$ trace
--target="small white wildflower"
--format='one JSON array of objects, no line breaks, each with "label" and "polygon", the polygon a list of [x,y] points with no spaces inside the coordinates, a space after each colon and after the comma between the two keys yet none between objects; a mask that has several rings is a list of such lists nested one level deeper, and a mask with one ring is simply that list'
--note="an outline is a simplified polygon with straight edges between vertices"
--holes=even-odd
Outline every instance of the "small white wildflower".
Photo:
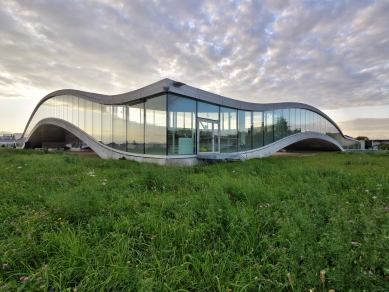
[{"label": "small white wildflower", "polygon": [[375,201],[377,197],[375,196],[372,197]]},{"label": "small white wildflower", "polygon": [[369,193],[369,190],[365,190],[366,193]]},{"label": "small white wildflower", "polygon": [[19,166],[18,169],[21,169],[23,167]]}]

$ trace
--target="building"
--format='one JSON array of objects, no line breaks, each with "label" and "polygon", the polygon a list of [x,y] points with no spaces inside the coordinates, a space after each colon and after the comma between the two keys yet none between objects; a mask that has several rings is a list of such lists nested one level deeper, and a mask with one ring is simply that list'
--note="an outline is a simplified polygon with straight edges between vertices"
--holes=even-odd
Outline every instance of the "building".
[{"label": "building", "polygon": [[140,89],[127,93],[111,96],[72,90],[61,90],[48,94],[38,103],[29,120],[23,135],[32,148],[43,147],[63,147],[68,143],[83,141],[102,158],[124,158],[161,164],[192,165],[203,159],[246,159],[267,156],[282,149],[305,149],[339,151],[347,149],[360,149],[360,141],[344,136],[334,121],[318,109],[306,104],[292,102],[263,104],[244,102],[224,97],[168,79],[165,79]]},{"label": "building", "polygon": [[371,140],[372,144],[372,148],[370,149],[374,150],[378,150],[379,148],[377,147],[381,144],[389,144],[389,139],[383,139],[377,140],[379,139],[373,139],[375,140]]},{"label": "building", "polygon": [[4,134],[1,136],[0,137],[0,147],[14,147],[15,145],[15,141],[21,138],[22,136],[22,134],[20,133],[17,133],[13,134]]}]

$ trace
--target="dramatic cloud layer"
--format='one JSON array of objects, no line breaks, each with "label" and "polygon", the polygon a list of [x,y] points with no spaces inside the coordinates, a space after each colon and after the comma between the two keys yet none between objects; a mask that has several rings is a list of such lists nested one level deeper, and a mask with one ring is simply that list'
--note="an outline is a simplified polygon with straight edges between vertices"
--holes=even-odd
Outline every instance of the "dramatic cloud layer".
[{"label": "dramatic cloud layer", "polygon": [[389,2],[385,0],[351,0],[327,1],[311,0],[223,1],[187,0],[122,1],[110,0],[83,1],[3,0],[0,9],[0,95],[2,105],[7,99],[24,98],[34,99],[34,105],[45,93],[64,88],[72,88],[108,94],[115,94],[132,90],[167,77],[230,97],[254,102],[297,101],[308,103],[322,109],[331,109],[389,104]]}]

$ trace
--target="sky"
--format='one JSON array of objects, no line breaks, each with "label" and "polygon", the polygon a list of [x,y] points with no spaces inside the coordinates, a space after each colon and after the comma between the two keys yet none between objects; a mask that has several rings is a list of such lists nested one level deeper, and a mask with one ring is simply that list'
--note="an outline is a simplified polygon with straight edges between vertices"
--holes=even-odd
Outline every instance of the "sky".
[{"label": "sky", "polygon": [[166,78],[175,80],[231,98],[259,103],[292,101],[306,103],[322,110],[338,123],[344,134],[354,137],[361,135],[374,139],[389,139],[389,0],[251,0],[211,0],[143,0],[120,1],[114,0],[1,0],[0,12],[0,131],[22,132],[33,110],[40,99],[50,92],[61,89],[75,89],[111,95],[131,91]]}]

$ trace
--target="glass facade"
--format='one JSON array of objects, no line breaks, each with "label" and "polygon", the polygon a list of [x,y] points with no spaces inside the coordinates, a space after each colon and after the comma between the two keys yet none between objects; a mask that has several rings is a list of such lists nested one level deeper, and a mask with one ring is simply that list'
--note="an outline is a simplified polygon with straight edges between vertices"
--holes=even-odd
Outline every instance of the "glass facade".
[{"label": "glass facade", "polygon": [[[250,111],[245,111],[239,110],[238,113],[238,135],[239,143],[246,145],[246,148],[242,150],[248,149],[247,150],[253,149],[252,140],[253,123],[252,118],[252,112]],[[241,147],[241,144],[237,146]]]},{"label": "glass facade", "polygon": [[128,105],[127,108],[128,115],[127,122],[127,152],[143,154],[144,152],[144,103],[140,103],[138,104]]},{"label": "glass facade", "polygon": [[145,112],[146,116],[145,121],[145,154],[166,155],[166,146],[167,134],[166,129],[167,115],[166,113],[167,101],[166,94],[148,99],[145,103]]},{"label": "glass facade", "polygon": [[252,113],[253,119],[253,124],[252,149],[254,149],[259,148],[264,146],[264,125],[263,112],[254,112]]},{"label": "glass facade", "polygon": [[[108,146],[121,151],[139,154],[162,155],[194,155],[198,152],[216,152],[229,153],[260,148],[291,135],[302,132],[315,132],[327,135],[338,141],[346,149],[360,149],[360,143],[344,138],[333,124],[317,113],[307,109],[297,108],[285,108],[266,111],[251,111],[234,109],[191,99],[169,93],[151,97],[138,104],[106,105],[93,102],[74,96],[69,95],[55,96],[45,101],[38,109],[34,115],[24,135],[28,136],[37,123],[42,119],[51,117],[68,121],[98,141]],[[201,135],[197,138],[199,130]]]},{"label": "glass facade", "polygon": [[220,153],[226,153],[237,152],[238,143],[237,139],[238,135],[237,126],[237,110],[230,108],[220,107]]},{"label": "glass facade", "polygon": [[197,101],[170,94],[168,96],[168,155],[187,155],[196,153],[196,102]]}]

